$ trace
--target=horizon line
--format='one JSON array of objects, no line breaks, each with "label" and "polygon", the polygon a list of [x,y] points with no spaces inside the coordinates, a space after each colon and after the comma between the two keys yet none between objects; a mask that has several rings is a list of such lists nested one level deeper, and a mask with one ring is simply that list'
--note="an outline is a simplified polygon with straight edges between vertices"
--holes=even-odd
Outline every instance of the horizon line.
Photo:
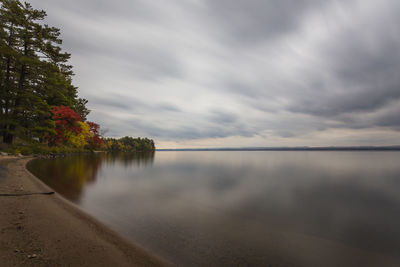
[{"label": "horizon line", "polygon": [[270,147],[222,147],[218,148],[214,147],[206,148],[159,148],[161,149],[156,148],[156,151],[285,151],[308,150],[313,151],[311,150],[318,151],[325,151],[329,150],[333,151],[335,150],[339,151],[354,150],[352,151],[361,150],[400,150],[400,145],[391,145],[387,146],[292,146]]}]

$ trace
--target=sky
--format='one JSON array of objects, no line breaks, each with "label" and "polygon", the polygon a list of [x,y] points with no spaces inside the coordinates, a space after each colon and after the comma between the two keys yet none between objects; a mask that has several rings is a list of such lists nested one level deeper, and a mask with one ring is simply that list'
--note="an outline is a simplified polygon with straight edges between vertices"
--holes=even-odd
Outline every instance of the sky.
[{"label": "sky", "polygon": [[30,0],[33,7],[47,11],[46,23],[61,29],[64,51],[72,54],[70,63],[74,66],[74,85],[79,87],[79,96],[89,100],[90,120],[99,123],[108,137],[137,136],[153,138],[158,148],[252,147],[303,146],[400,145],[400,0],[195,0],[85,0]]}]

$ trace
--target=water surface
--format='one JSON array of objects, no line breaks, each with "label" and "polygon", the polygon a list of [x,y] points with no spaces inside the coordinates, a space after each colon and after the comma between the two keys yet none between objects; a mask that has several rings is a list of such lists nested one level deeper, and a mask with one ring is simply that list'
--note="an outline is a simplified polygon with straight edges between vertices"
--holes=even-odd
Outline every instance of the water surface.
[{"label": "water surface", "polygon": [[68,157],[57,159],[32,161],[27,168],[55,190],[80,206],[84,210],[134,242],[176,264],[187,266],[400,266],[400,151],[352,151],[159,151],[151,154],[100,154]]}]

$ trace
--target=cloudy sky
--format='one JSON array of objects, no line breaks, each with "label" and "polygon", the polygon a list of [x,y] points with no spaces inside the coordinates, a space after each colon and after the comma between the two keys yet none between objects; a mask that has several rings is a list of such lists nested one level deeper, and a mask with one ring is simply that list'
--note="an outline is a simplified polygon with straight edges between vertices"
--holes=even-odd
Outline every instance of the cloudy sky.
[{"label": "cloudy sky", "polygon": [[365,145],[387,145],[400,144],[400,1],[396,0],[188,0],[85,0],[30,0],[34,7],[48,11],[47,23],[61,29],[64,50],[72,54],[71,62],[75,72],[74,84],[79,87],[80,96],[89,99],[90,120],[100,123],[107,136],[145,136],[155,139],[157,148],[209,147]]}]

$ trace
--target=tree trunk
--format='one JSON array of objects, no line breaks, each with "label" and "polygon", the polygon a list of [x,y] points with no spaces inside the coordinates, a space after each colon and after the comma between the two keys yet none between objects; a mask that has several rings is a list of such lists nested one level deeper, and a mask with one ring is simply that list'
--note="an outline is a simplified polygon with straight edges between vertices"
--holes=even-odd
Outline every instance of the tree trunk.
[{"label": "tree trunk", "polygon": [[[7,91],[11,92],[10,84],[11,76],[11,56],[9,55],[8,54],[6,68],[5,89],[5,99],[4,114],[3,114],[6,121],[2,126],[3,134],[3,142],[8,144],[12,144],[13,140],[13,134],[9,133],[10,127],[9,121],[8,123],[9,118],[10,99],[7,95]],[[12,24],[11,23],[9,37],[7,46],[12,47],[13,29],[14,25]]]},{"label": "tree trunk", "polygon": [[[27,65],[23,64],[21,66],[20,75],[18,83],[18,89],[16,98],[14,104],[14,109],[12,115],[13,119],[17,120],[20,112],[19,109],[22,99],[22,93],[23,93],[26,74],[26,66]],[[9,128],[8,139],[6,140],[8,144],[12,144],[14,137],[13,131],[14,132],[16,128],[16,123],[10,123]],[[24,50],[23,55],[27,57],[28,51],[28,44],[26,39],[25,37],[24,44]],[[19,123],[23,123],[20,120]]]}]

